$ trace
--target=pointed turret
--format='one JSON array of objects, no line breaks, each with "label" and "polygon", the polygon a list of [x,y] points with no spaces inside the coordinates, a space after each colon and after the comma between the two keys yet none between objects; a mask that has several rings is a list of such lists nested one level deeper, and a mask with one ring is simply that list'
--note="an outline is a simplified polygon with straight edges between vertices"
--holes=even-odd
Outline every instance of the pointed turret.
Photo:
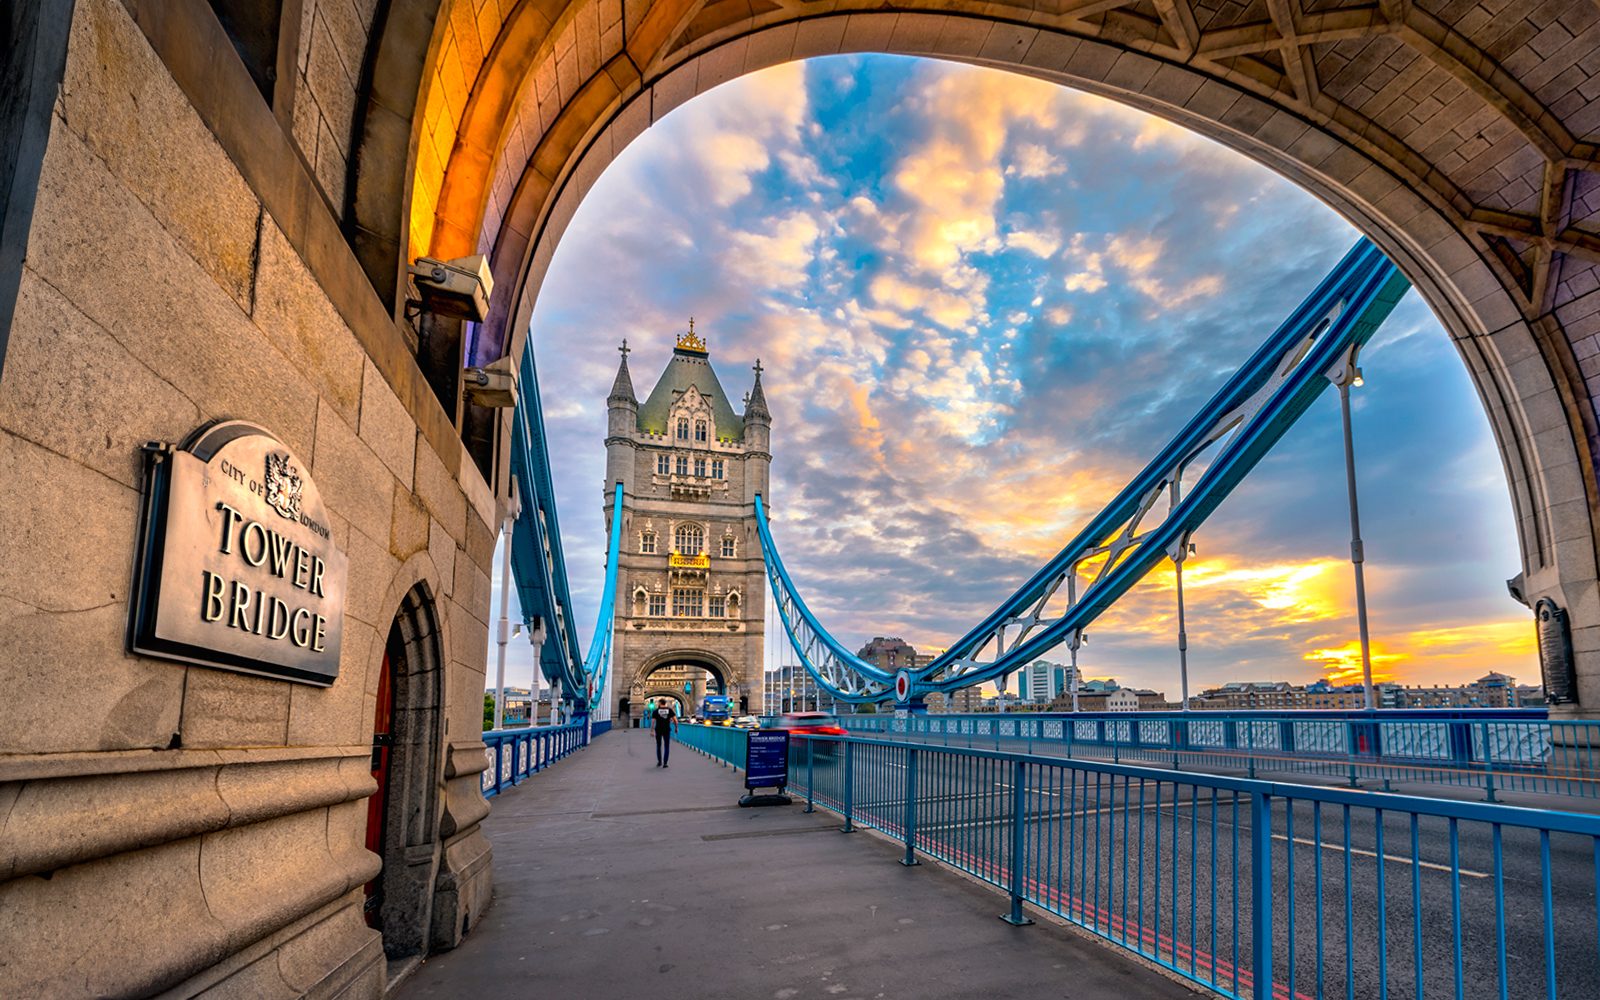
[{"label": "pointed turret", "polygon": [[631,376],[627,360],[627,355],[630,351],[625,338],[620,348],[621,356],[621,362],[608,399],[608,404],[614,406],[620,403],[627,404],[637,408],[637,401],[631,380]]},{"label": "pointed turret", "polygon": [[753,368],[755,375],[753,388],[745,400],[744,427],[744,440],[750,454],[746,475],[747,502],[752,501],[755,494],[759,493],[765,496],[768,486],[770,462],[770,435],[771,415],[767,406],[761,382],[763,367],[758,359]]},{"label": "pointed turret", "polygon": [[758,359],[754,367],[755,375],[754,387],[751,392],[746,398],[746,408],[743,420],[748,424],[754,419],[759,419],[770,425],[771,415],[766,403],[761,382],[761,372],[764,370]]},{"label": "pointed turret", "polygon": [[625,489],[632,489],[635,446],[632,439],[637,420],[638,405],[633,388],[627,360],[628,348],[625,339],[619,348],[621,356],[618,372],[608,399],[608,436],[607,441],[608,461],[606,486],[609,494],[610,486],[620,481],[625,483]]}]

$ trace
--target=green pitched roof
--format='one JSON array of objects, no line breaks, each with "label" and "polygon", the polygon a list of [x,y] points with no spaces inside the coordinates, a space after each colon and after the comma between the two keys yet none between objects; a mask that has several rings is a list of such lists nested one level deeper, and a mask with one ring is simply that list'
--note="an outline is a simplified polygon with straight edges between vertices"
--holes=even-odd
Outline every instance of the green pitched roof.
[{"label": "green pitched roof", "polygon": [[667,435],[669,409],[681,393],[693,386],[711,402],[717,438],[743,441],[745,427],[730,405],[705,352],[677,347],[666,369],[637,413],[637,426],[640,431],[652,434]]}]

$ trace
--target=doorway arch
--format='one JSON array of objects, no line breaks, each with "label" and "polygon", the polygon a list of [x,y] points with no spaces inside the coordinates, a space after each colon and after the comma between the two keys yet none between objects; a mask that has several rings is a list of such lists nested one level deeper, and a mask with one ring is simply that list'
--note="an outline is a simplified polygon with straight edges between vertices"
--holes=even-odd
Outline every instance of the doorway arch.
[{"label": "doorway arch", "polygon": [[380,722],[386,715],[390,726],[385,738],[374,732],[374,762],[385,765],[386,775],[380,782],[381,806],[369,812],[369,822],[380,822],[379,830],[369,829],[369,845],[375,840],[383,865],[370,899],[378,901],[369,912],[369,921],[382,932],[386,955],[393,960],[425,955],[430,948],[435,888],[439,867],[440,823],[442,808],[444,666],[438,614],[426,580],[414,584],[402,598],[384,642],[381,671],[388,673],[376,686],[380,696],[387,693],[388,705],[379,703],[375,714]]}]

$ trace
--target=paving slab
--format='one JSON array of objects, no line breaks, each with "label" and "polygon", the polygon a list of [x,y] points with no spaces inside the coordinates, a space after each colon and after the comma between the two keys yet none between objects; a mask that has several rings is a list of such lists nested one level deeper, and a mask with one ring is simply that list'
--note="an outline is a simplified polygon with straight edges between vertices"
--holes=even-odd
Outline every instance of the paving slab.
[{"label": "paving slab", "polygon": [[1006,897],[929,860],[911,869],[895,863],[902,850],[870,832],[841,835],[836,814],[793,806],[738,808],[743,775],[678,745],[666,770],[655,767],[652,735],[642,730],[616,730],[496,798],[484,828],[494,847],[495,903],[456,950],[429,958],[396,992],[400,1000],[512,998],[773,998],[777,1000],[936,1000],[940,998],[1069,998],[1073,1000],[1160,999],[1206,995],[1055,923],[1016,928],[999,919]]}]

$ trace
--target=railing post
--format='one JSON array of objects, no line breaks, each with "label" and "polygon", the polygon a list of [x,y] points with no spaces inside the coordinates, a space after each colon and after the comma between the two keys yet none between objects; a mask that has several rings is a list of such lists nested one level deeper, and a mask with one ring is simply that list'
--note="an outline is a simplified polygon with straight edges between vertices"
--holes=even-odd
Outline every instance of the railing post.
[{"label": "railing post", "polygon": [[900,863],[907,866],[913,866],[921,864],[915,857],[915,819],[917,751],[908,746],[907,753],[905,791],[906,797],[903,821],[903,825],[906,853]]},{"label": "railing post", "polygon": [[1487,723],[1481,723],[1480,728],[1486,772],[1486,799],[1490,802],[1496,802],[1493,763],[1493,749],[1490,743],[1488,725]]},{"label": "railing post", "polygon": [[1271,856],[1272,836],[1271,796],[1257,790],[1251,792],[1252,813],[1251,822],[1252,855],[1251,862],[1252,896],[1252,970],[1254,986],[1253,995],[1258,998],[1271,998],[1275,995],[1273,979],[1273,897]]},{"label": "railing post", "polygon": [[1025,916],[1022,909],[1023,895],[1021,890],[1024,866],[1023,856],[1025,841],[1024,819],[1026,799],[1025,781],[1026,777],[1025,763],[1020,759],[1013,761],[1013,812],[1010,885],[1010,911],[1000,918],[1016,926],[1024,926],[1034,923],[1032,919]]},{"label": "railing post", "polygon": [[804,812],[810,813],[814,811],[814,738],[807,737],[806,741],[807,751],[807,805]]},{"label": "railing post", "polygon": [[845,833],[854,832],[853,819],[853,741],[845,741],[844,746],[844,762],[845,772],[843,798],[844,825],[840,832]]},{"label": "railing post", "polygon": [[1358,748],[1355,724],[1347,719],[1345,724],[1347,732],[1347,759],[1349,763],[1349,783],[1352,788],[1358,787],[1358,783],[1355,760],[1355,755]]}]

